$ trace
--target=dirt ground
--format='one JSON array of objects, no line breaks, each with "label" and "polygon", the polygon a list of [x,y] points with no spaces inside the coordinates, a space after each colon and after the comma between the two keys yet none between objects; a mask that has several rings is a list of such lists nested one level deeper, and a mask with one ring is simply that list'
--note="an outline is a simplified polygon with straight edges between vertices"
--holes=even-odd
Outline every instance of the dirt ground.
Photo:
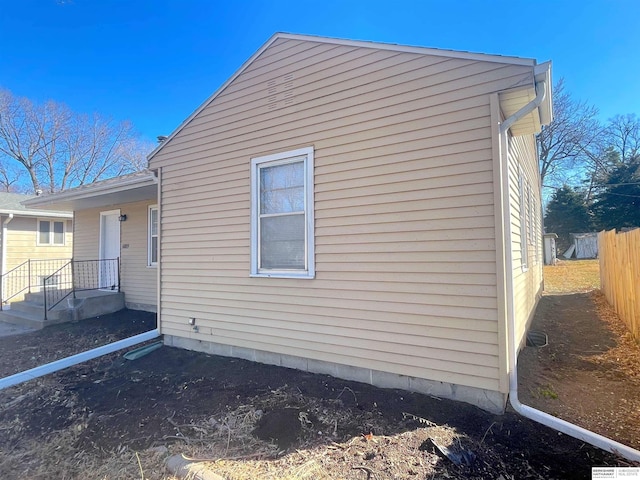
[{"label": "dirt ground", "polygon": [[519,356],[519,387],[520,399],[524,403],[640,450],[640,348],[608,305],[603,295],[598,290],[593,292],[543,296],[539,305],[531,329],[548,334],[549,345],[543,348],[525,348]]},{"label": "dirt ground", "polygon": [[[628,462],[509,412],[495,416],[466,404],[396,390],[382,389],[320,375],[164,347],[136,360],[126,361],[119,352],[0,391],[0,479],[171,479],[164,462],[172,453],[207,461],[209,468],[227,480],[246,479],[513,479],[590,478],[591,466],[628,466]],[[615,316],[597,309],[606,308],[596,294],[544,296],[532,327],[549,334],[550,346],[539,348],[527,347],[521,355],[521,388],[523,400],[638,448],[638,402],[640,391],[637,364],[620,362],[620,345],[626,338]],[[153,314],[125,311],[84,322],[49,327],[42,331],[0,339],[0,377],[156,327]]]}]

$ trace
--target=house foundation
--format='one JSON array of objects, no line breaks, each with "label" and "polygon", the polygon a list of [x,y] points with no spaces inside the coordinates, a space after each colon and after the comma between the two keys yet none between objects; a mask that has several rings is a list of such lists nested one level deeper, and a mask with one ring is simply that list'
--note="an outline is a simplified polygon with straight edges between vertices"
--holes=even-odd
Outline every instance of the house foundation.
[{"label": "house foundation", "polygon": [[400,389],[446,399],[460,401],[471,404],[491,413],[499,414],[504,413],[507,398],[506,394],[489,390],[397,374],[359,367],[350,366],[336,363],[234,346],[164,334],[164,343],[168,346],[187,349],[208,354],[244,359],[260,363],[296,369],[312,373],[325,374],[346,380],[365,383],[382,388]]}]

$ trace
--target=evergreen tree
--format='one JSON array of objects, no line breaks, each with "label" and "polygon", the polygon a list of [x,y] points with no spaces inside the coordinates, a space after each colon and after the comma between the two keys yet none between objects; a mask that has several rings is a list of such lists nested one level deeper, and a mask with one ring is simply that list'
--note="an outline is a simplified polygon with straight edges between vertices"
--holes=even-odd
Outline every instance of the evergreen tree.
[{"label": "evergreen tree", "polygon": [[545,231],[548,233],[556,233],[558,236],[557,242],[558,250],[562,252],[572,244],[571,233],[577,233],[590,232],[592,229],[592,219],[583,194],[569,186],[565,185],[555,191],[546,208],[545,223]]}]

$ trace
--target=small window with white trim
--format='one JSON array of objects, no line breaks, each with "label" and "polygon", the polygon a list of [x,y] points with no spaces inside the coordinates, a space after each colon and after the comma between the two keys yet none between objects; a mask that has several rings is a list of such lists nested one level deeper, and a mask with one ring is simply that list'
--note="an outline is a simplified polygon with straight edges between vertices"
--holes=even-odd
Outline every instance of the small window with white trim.
[{"label": "small window with white trim", "polygon": [[314,257],[314,229],[313,180],[314,156],[313,148],[309,147],[282,153],[253,158],[251,164],[251,276],[280,277],[313,278],[315,274]]},{"label": "small window with white trim", "polygon": [[45,220],[39,219],[38,224],[37,245],[64,246],[65,244],[65,221],[51,220]]},{"label": "small window with white trim", "polygon": [[157,265],[158,261],[158,210],[157,206],[149,206],[148,213],[148,265],[153,266]]}]

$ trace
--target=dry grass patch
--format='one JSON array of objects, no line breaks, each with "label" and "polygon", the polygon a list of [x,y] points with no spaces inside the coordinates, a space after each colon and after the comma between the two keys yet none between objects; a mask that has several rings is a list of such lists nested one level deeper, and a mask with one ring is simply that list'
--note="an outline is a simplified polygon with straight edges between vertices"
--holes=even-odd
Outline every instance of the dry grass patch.
[{"label": "dry grass patch", "polygon": [[555,265],[545,266],[544,270],[545,294],[561,294],[582,292],[586,292],[600,289],[600,276],[599,261],[595,259],[577,260],[560,261]]},{"label": "dry grass patch", "polygon": [[116,451],[108,452],[98,455],[76,449],[75,442],[81,425],[64,430],[44,441],[40,440],[21,445],[13,451],[0,456],[0,470],[2,478],[59,479],[63,480],[82,479],[112,480],[140,478],[146,480],[154,479],[171,480],[179,480],[168,472],[165,466],[165,459],[168,452],[167,448],[157,449],[148,449],[141,452],[136,452],[124,446]]}]

